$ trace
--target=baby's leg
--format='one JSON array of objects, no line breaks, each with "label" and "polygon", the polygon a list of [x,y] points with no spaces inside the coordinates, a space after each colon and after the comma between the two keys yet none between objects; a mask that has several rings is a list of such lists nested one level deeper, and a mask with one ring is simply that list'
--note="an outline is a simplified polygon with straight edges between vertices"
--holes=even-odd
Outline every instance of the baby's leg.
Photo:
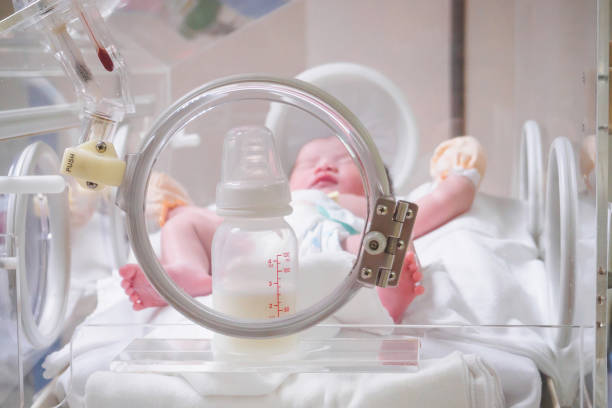
[{"label": "baby's leg", "polygon": [[382,304],[396,323],[401,323],[402,318],[405,311],[415,298],[425,292],[425,288],[419,284],[422,277],[414,252],[407,252],[405,256],[399,283],[397,287],[376,288],[380,300]]},{"label": "baby's leg", "polygon": [[[382,304],[396,323],[400,322],[405,311],[415,298],[415,297],[424,293],[426,289],[420,283],[422,277],[417,259],[412,243],[405,255],[399,282],[398,286],[384,288],[376,287],[377,293]],[[362,238],[362,234],[349,236],[343,243],[343,248],[347,251],[357,255]]]},{"label": "baby's leg", "polygon": [[[179,286],[192,296],[208,295],[211,291],[210,260],[210,249],[215,230],[221,222],[221,219],[209,210],[188,206],[190,207],[179,207],[172,211],[168,220],[162,229],[161,243],[162,247],[161,262],[166,272],[175,282]],[[119,270],[123,278],[122,285],[133,303],[135,311],[152,306],[162,306],[167,304],[150,285],[143,273],[137,265],[127,265]]]}]

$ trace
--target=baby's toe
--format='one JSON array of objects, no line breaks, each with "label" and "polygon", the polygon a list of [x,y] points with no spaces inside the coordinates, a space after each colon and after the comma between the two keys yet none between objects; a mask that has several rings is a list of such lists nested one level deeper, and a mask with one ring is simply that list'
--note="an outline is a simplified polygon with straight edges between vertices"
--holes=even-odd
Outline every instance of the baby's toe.
[{"label": "baby's toe", "polygon": [[126,279],[130,279],[136,274],[137,268],[134,264],[129,264],[124,266],[119,269],[119,273],[122,277]]},{"label": "baby's toe", "polygon": [[145,307],[138,293],[139,292],[133,291],[130,295],[129,293],[129,298],[133,305],[133,309],[136,310],[141,310]]},{"label": "baby's toe", "polygon": [[135,291],[135,289],[134,288],[130,286],[130,287],[125,288],[125,293],[129,296],[131,296]]},{"label": "baby's toe", "polygon": [[133,284],[132,283],[134,282],[130,279],[124,278],[121,282],[121,287],[126,290],[126,294],[127,293],[127,289],[132,288]]},{"label": "baby's toe", "polygon": [[421,285],[415,287],[414,291],[417,296],[420,295],[421,295],[425,292],[425,288]]},{"label": "baby's toe", "polygon": [[422,279],[422,273],[417,271],[412,274],[412,277],[413,281],[418,282]]}]

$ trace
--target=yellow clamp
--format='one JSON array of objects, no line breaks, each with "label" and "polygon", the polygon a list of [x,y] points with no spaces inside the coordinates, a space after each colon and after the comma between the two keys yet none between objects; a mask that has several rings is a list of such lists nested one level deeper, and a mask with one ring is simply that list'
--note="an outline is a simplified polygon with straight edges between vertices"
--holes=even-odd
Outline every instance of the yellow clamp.
[{"label": "yellow clamp", "polygon": [[107,186],[120,186],[125,172],[126,163],[119,158],[112,143],[108,141],[96,140],[91,140],[78,146],[67,148],[64,152],[61,165],[61,173],[73,176],[81,186],[90,190],[100,190]]}]

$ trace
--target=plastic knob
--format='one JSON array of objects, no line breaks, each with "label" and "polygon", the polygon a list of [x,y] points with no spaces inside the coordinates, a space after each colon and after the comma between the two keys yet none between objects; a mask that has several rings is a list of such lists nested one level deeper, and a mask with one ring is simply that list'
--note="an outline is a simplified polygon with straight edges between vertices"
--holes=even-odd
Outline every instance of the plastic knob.
[{"label": "plastic knob", "polygon": [[74,177],[82,187],[92,190],[100,190],[107,186],[120,186],[125,172],[126,163],[118,157],[116,150],[111,142],[98,140],[91,140],[75,147],[67,148],[64,152],[61,165],[61,173]]}]

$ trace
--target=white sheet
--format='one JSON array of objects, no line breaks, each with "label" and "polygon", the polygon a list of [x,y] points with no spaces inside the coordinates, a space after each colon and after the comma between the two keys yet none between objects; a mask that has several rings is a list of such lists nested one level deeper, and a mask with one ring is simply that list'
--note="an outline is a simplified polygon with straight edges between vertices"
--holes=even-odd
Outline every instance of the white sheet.
[{"label": "white sheet", "polygon": [[[546,274],[543,261],[538,258],[539,252],[534,240],[524,227],[525,209],[521,202],[482,194],[478,194],[471,211],[415,241],[415,247],[423,268],[423,284],[426,289],[426,294],[417,298],[408,309],[404,317],[404,323],[445,325],[462,324],[503,325],[535,325],[552,323],[549,310]],[[580,338],[575,338],[570,347],[559,351],[549,339],[551,333],[543,329],[519,327],[515,328],[485,329],[478,331],[462,331],[459,336],[462,340],[488,345],[528,357],[536,363],[539,369],[555,381],[562,404],[571,404],[576,394],[579,384],[576,370],[582,363],[587,371],[590,358],[580,359]]]}]

